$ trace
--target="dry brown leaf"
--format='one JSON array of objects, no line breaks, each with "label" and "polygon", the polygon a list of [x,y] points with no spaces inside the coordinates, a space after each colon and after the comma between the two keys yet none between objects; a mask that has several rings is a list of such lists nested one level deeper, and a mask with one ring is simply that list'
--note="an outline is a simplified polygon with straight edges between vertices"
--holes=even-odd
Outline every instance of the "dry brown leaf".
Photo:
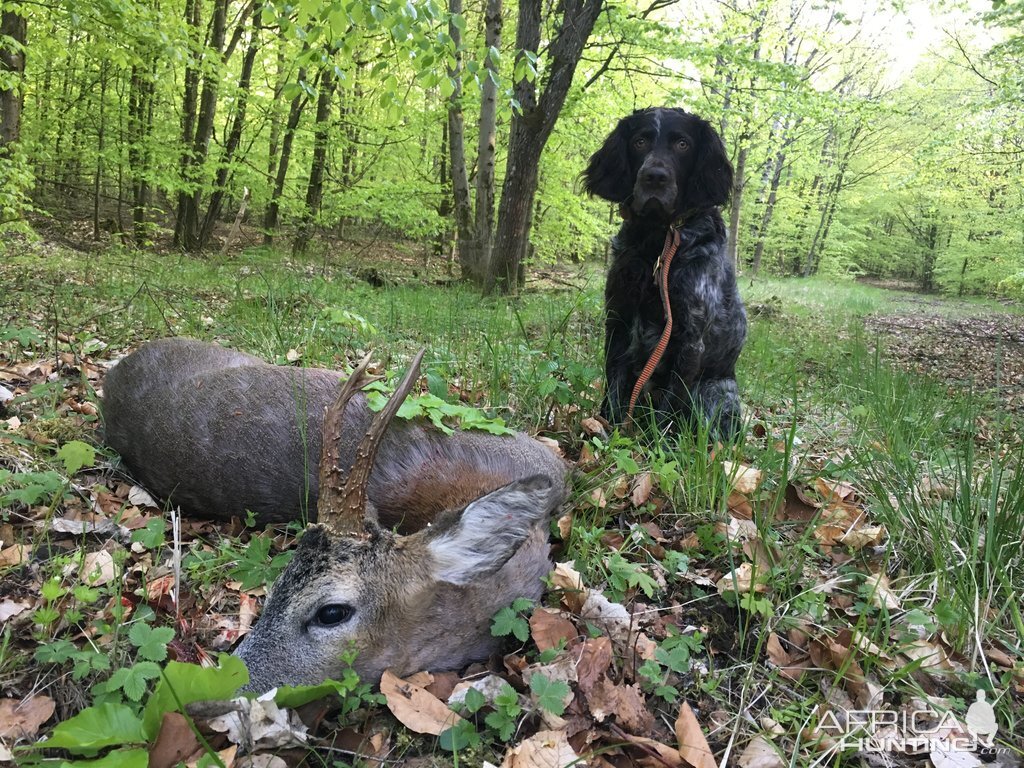
[{"label": "dry brown leaf", "polygon": [[752,563],[743,563],[731,573],[723,576],[716,585],[720,596],[730,592],[742,594],[747,593],[752,590],[756,592],[765,592],[767,588],[763,581],[759,580],[757,571]]},{"label": "dry brown leaf", "polygon": [[815,482],[815,488],[822,498],[829,502],[846,500],[853,495],[855,490],[852,485],[841,481],[835,481],[818,477]]},{"label": "dry brown leaf", "polygon": [[576,637],[578,633],[573,623],[555,610],[540,607],[534,610],[529,622],[532,638],[541,652],[567,644],[569,640]]},{"label": "dry brown leaf", "polygon": [[593,490],[590,495],[590,502],[595,508],[602,509],[607,506],[607,500],[605,491],[601,486]]},{"label": "dry brown leaf", "polygon": [[594,687],[610,666],[613,658],[611,639],[603,636],[584,640],[582,649],[579,653],[577,665],[577,677],[580,690],[587,693]]},{"label": "dry brown leaf", "polygon": [[747,497],[743,494],[736,491],[732,491],[727,500],[727,507],[731,514],[736,517],[743,520],[751,520],[753,516],[753,508]]},{"label": "dry brown leaf", "polygon": [[836,546],[841,542],[846,532],[845,528],[835,525],[828,524],[817,526],[814,531],[814,538],[821,544],[825,546]]},{"label": "dry brown leaf", "polygon": [[509,750],[504,757],[501,768],[563,768],[578,764],[579,757],[570,745],[565,731],[540,731]]},{"label": "dry brown leaf", "polygon": [[649,761],[640,760],[640,764],[645,766],[652,765],[658,768],[682,768],[685,764],[678,751],[653,739],[637,736],[613,729],[616,738],[621,739],[640,748],[652,757]]},{"label": "dry brown leaf", "polygon": [[[218,751],[216,754],[222,764],[227,768],[233,768],[236,764],[235,760],[238,749],[238,745],[232,744],[226,748]],[[197,768],[201,761],[205,765],[208,758],[208,751],[205,747],[201,747],[195,756],[186,763],[186,768]],[[247,764],[252,768],[280,768],[281,763],[275,763],[271,761],[255,762],[262,755],[256,755],[251,758],[254,762]],[[276,756],[268,755],[266,757],[275,758]]]},{"label": "dry brown leaf", "polygon": [[558,441],[552,438],[544,436],[535,436],[535,440],[543,445],[551,451],[557,456],[562,457],[564,454],[562,449]]},{"label": "dry brown leaf", "polygon": [[788,667],[792,660],[789,654],[785,651],[777,634],[773,632],[769,634],[766,644],[766,651],[771,662],[779,667]]},{"label": "dry brown leaf", "polygon": [[581,420],[580,425],[585,434],[589,436],[597,436],[606,437],[607,435],[604,427],[600,421],[592,416]]},{"label": "dry brown leaf", "polygon": [[653,715],[647,710],[645,698],[640,692],[638,684],[630,685],[618,685],[604,676],[593,688],[586,698],[591,713],[598,722],[603,722],[607,716],[614,715],[618,724],[626,731],[638,735],[648,733],[654,725]]},{"label": "dry brown leaf", "polygon": [[562,590],[562,604],[573,613],[579,613],[586,599],[586,595],[581,575],[574,567],[574,562],[566,562],[556,563],[554,568],[549,577],[553,587]]},{"label": "dry brown leaf", "polygon": [[633,482],[630,494],[631,501],[634,507],[639,507],[646,503],[653,489],[652,477],[650,472],[645,471],[636,476]]},{"label": "dry brown leaf", "polygon": [[722,465],[725,476],[730,482],[733,490],[741,494],[748,496],[758,489],[762,481],[763,475],[762,471],[748,465],[723,460]]},{"label": "dry brown leaf", "polygon": [[738,759],[737,764],[740,768],[781,768],[786,765],[787,761],[783,760],[776,748],[762,736],[758,735],[750,741]]},{"label": "dry brown leaf", "polygon": [[840,542],[851,550],[856,551],[866,546],[875,546],[881,543],[887,536],[887,532],[884,526],[880,525],[876,526],[868,526],[860,526],[848,531],[840,538]]},{"label": "dry brown leaf", "polygon": [[17,616],[31,608],[31,604],[24,602],[7,599],[0,601],[0,625],[12,618]]},{"label": "dry brown leaf", "polygon": [[54,700],[44,695],[36,695],[23,700],[13,699],[0,699],[0,738],[13,740],[34,738],[42,725],[54,715],[55,707]]},{"label": "dry brown leaf", "polygon": [[149,768],[172,768],[192,755],[201,745],[185,717],[179,713],[169,712],[164,714],[155,744],[150,748],[149,757]]},{"label": "dry brown leaf", "polygon": [[[90,586],[98,586],[106,584],[116,579],[116,567],[113,556],[109,551],[102,549],[93,552],[87,553],[82,560],[81,567],[78,571],[78,576],[82,582]],[[75,574],[75,565],[71,564],[65,568],[65,575]]]},{"label": "dry brown leaf", "polygon": [[386,670],[381,679],[380,688],[381,694],[385,696],[387,706],[400,722],[415,733],[437,735],[461,722],[462,718],[450,709],[441,701],[419,686],[410,684],[393,674],[390,670]]},{"label": "dry brown leaf", "polygon": [[717,763],[698,722],[695,715],[688,703],[684,701],[681,708],[675,724],[675,732],[678,743],[679,754],[685,762],[694,768],[717,768]]},{"label": "dry brown leaf", "polygon": [[0,550],[0,567],[7,567],[19,565],[26,561],[29,557],[31,552],[30,546],[25,544],[15,544],[5,549]]},{"label": "dry brown leaf", "polygon": [[890,610],[900,610],[901,604],[895,594],[891,591],[888,579],[884,573],[879,573],[868,577],[865,581],[865,585],[868,589],[870,600],[877,607],[885,607]]},{"label": "dry brown leaf", "polygon": [[573,516],[571,512],[570,512],[558,517],[557,526],[561,540],[568,541],[572,528]]}]

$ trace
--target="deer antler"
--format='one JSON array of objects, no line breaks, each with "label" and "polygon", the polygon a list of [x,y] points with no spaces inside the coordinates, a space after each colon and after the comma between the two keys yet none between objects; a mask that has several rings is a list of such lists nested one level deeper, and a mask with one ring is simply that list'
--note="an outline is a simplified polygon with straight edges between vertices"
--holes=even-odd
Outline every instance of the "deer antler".
[{"label": "deer antler", "polygon": [[365,369],[370,357],[361,361],[345,384],[325,418],[322,456],[320,470],[320,492],[318,504],[318,521],[335,534],[361,534],[368,511],[367,487],[380,442],[395,414],[419,377],[419,366],[426,350],[421,349],[414,358],[405,375],[386,405],[373,419],[357,449],[355,458],[343,487],[340,487],[339,446],[342,416],[347,403],[355,391],[379,377],[365,377]]}]

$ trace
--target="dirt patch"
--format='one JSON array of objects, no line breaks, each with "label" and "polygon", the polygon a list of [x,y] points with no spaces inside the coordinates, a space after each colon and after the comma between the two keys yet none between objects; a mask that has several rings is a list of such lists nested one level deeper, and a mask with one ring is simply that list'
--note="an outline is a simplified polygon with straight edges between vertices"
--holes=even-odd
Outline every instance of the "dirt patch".
[{"label": "dirt patch", "polygon": [[899,368],[930,376],[958,387],[972,387],[996,395],[1013,412],[1024,412],[1024,316],[996,310],[987,310],[933,297],[917,297],[917,300],[901,299],[899,312],[870,315],[865,322],[867,330],[881,335],[884,356]]}]

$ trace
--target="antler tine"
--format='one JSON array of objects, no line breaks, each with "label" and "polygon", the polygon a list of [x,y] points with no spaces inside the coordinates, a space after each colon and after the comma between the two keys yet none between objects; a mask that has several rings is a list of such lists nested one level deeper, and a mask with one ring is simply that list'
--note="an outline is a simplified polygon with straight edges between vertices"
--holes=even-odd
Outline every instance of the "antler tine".
[{"label": "antler tine", "polygon": [[341,503],[343,513],[349,520],[366,519],[368,510],[367,487],[380,442],[394,416],[418,379],[420,364],[426,350],[421,348],[410,364],[408,370],[385,407],[375,416],[357,449],[356,456],[346,482]]},{"label": "antler tine", "polygon": [[372,356],[368,353],[355,367],[350,377],[343,383],[333,404],[327,409],[323,424],[323,438],[319,472],[319,495],[317,507],[318,521],[330,530],[338,533],[362,531],[361,511],[355,519],[345,520],[344,499],[344,476],[340,463],[340,442],[344,411],[355,392],[383,377],[366,375],[366,371]]}]

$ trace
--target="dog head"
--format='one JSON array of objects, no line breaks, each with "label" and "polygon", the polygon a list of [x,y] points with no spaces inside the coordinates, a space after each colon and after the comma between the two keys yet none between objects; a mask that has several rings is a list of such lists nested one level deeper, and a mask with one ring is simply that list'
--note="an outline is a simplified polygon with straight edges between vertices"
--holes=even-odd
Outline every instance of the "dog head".
[{"label": "dog head", "polygon": [[591,157],[583,176],[587,193],[627,206],[634,216],[672,222],[687,211],[724,205],[732,188],[733,172],[720,137],[706,120],[677,108],[650,108],[637,111],[621,120],[598,151]]}]

